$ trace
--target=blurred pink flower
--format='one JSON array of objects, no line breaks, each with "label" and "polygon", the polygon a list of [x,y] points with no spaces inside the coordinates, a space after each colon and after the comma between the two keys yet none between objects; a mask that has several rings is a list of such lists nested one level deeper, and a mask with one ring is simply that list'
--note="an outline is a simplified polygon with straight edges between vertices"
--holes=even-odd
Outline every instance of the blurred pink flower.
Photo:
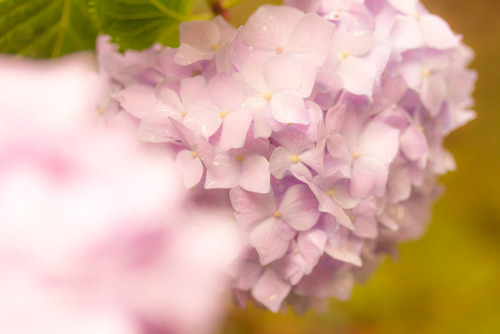
[{"label": "blurred pink flower", "polygon": [[91,55],[79,54],[52,61],[31,61],[6,57],[0,57],[2,99],[0,113],[0,271],[0,333],[27,333],[208,333],[213,332],[221,313],[221,303],[227,283],[225,268],[238,254],[240,242],[233,229],[231,214],[220,210],[204,211],[202,207],[190,208],[187,190],[177,176],[173,161],[157,147],[139,145],[126,126],[102,127],[97,107],[99,82],[95,61]]}]

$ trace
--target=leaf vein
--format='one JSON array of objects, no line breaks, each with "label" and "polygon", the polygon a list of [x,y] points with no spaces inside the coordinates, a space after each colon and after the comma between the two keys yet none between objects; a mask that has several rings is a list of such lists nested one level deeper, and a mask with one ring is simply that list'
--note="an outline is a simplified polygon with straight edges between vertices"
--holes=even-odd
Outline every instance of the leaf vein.
[{"label": "leaf vein", "polygon": [[54,25],[50,27],[51,28],[46,30],[41,34],[37,35],[36,38],[31,40],[27,43],[20,49],[16,53],[23,54],[24,54],[32,48],[36,46],[46,39],[52,34],[53,34],[57,31],[58,27],[57,25]]},{"label": "leaf vein", "polygon": [[61,18],[59,22],[59,30],[53,50],[51,57],[57,57],[61,52],[62,45],[66,32],[69,23],[69,19],[71,6],[71,0],[63,0],[63,7],[62,14]]},{"label": "leaf vein", "polygon": [[52,7],[48,6],[43,8],[39,11],[35,12],[34,15],[28,16],[22,20],[21,20],[8,30],[2,34],[0,35],[0,39],[6,36],[12,35],[15,31],[20,29],[28,25],[34,20],[42,16],[54,6],[58,2],[54,1],[52,3]]}]

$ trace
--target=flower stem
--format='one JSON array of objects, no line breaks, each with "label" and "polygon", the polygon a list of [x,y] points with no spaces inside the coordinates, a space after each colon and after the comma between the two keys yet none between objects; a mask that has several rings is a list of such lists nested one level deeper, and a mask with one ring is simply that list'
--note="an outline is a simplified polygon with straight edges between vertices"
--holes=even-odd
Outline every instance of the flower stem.
[{"label": "flower stem", "polygon": [[211,1],[211,3],[212,9],[215,15],[221,15],[226,21],[230,22],[230,17],[226,7],[223,6],[223,1],[221,0],[214,0],[216,1]]}]

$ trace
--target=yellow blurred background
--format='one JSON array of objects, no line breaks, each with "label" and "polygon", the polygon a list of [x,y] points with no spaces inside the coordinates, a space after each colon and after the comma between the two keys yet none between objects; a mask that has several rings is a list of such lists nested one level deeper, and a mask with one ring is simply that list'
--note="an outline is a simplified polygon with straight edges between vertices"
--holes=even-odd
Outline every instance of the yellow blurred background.
[{"label": "yellow blurred background", "polygon": [[[432,222],[423,239],[400,246],[401,259],[398,263],[386,258],[366,284],[356,286],[348,303],[332,300],[327,313],[310,312],[300,316],[290,311],[286,314],[274,314],[250,306],[246,310],[232,309],[221,330],[224,334],[284,333],[289,334],[318,333],[352,334],[435,333],[458,333],[491,334],[500,333],[500,176],[500,37],[500,0],[423,0],[424,5],[432,12],[444,18],[456,33],[463,35],[464,42],[476,51],[476,59],[471,66],[480,73],[475,92],[477,119],[452,134],[446,141],[446,146],[454,155],[458,166],[458,170],[440,178],[447,191],[434,207]],[[239,25],[262,3],[281,3],[276,1],[247,0],[231,9],[232,21]]]}]

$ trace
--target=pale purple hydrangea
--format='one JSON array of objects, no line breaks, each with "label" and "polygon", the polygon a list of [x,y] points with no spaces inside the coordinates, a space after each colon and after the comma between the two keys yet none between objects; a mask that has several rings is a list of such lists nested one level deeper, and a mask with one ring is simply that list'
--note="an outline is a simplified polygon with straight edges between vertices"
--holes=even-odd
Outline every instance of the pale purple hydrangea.
[{"label": "pale purple hydrangea", "polygon": [[429,13],[417,0],[324,0],[304,1],[286,0],[284,6],[262,6],[236,31],[218,17],[210,22],[186,22],[181,25],[181,46],[177,49],[153,47],[141,52],[115,53],[102,38],[101,66],[112,84],[112,100],[104,99],[112,116],[126,113],[135,119],[140,140],[160,143],[170,148],[194,201],[206,202],[213,206],[226,206],[234,210],[234,224],[240,228],[249,251],[230,267],[235,298],[244,306],[249,299],[275,312],[291,304],[299,310],[322,304],[328,296],[347,299],[354,282],[365,277],[376,266],[381,254],[393,252],[397,242],[418,237],[425,229],[431,205],[440,192],[436,177],[454,167],[453,158],[442,146],[445,136],[474,117],[471,94],[477,74],[467,68],[473,55],[442,19]]}]

